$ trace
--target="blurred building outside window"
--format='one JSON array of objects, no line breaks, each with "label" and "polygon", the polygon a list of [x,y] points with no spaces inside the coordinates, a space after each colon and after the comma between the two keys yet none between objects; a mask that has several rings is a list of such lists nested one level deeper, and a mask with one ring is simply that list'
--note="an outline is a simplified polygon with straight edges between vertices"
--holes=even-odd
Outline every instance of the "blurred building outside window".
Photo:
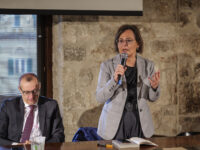
[{"label": "blurred building outside window", "polygon": [[0,17],[0,90],[0,95],[15,95],[19,94],[18,87],[18,80],[21,74],[28,72],[33,72],[37,74],[37,19],[37,15],[9,15],[1,14]]}]

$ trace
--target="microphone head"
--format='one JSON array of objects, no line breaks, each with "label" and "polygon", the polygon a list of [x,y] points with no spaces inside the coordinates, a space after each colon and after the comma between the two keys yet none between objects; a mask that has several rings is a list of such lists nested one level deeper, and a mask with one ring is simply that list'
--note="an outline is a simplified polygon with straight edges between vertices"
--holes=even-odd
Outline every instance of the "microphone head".
[{"label": "microphone head", "polygon": [[121,65],[125,66],[126,64],[126,59],[128,58],[128,54],[126,53],[122,53],[120,54],[121,56]]},{"label": "microphone head", "polygon": [[121,59],[127,59],[128,58],[128,54],[126,53],[121,53]]}]

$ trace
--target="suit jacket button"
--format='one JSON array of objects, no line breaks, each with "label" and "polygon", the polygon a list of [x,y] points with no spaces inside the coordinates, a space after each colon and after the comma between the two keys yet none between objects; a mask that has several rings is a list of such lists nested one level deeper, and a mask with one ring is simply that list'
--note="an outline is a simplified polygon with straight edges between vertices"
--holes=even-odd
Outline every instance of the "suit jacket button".
[{"label": "suit jacket button", "polygon": [[142,112],[142,109],[140,109],[140,112]]}]

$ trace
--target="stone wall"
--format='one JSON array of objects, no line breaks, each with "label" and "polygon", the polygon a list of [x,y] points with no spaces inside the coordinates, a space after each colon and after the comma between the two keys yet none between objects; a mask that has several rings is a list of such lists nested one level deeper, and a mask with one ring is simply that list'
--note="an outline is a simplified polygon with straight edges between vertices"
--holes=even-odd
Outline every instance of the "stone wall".
[{"label": "stone wall", "polygon": [[53,23],[53,92],[54,98],[58,100],[63,117],[66,137],[66,141],[71,141],[73,136],[79,127],[89,126],[93,127],[97,127],[98,120],[102,107],[95,99],[95,93],[100,65],[101,62],[116,55],[114,48],[114,37],[118,27],[124,24],[136,24],[140,29],[144,42],[144,51],[142,56],[154,61],[156,68],[161,71],[161,95],[158,101],[149,104],[152,112],[155,128],[155,134],[160,135],[172,136],[176,135],[180,132],[189,131],[200,131],[200,40],[200,0],[143,0],[144,6],[143,16],[71,16],[67,15],[61,16],[54,16]]}]

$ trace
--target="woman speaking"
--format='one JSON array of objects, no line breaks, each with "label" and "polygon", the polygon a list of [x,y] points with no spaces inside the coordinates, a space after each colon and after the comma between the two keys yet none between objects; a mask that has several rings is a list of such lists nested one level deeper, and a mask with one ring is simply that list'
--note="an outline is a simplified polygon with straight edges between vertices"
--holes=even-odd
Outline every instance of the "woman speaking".
[{"label": "woman speaking", "polygon": [[143,41],[138,28],[134,25],[122,25],[118,30],[116,34],[115,41],[115,49],[119,54],[112,58],[106,61],[101,64],[97,87],[96,92],[96,97],[97,101],[104,104],[99,121],[97,134],[106,140],[117,139],[127,139],[131,137],[150,137],[153,135],[154,131],[153,123],[151,113],[148,106],[147,101],[153,101],[157,100],[160,94],[160,88],[159,84],[160,78],[160,72],[155,72],[153,62],[142,57],[136,53],[142,53],[143,47]]}]

